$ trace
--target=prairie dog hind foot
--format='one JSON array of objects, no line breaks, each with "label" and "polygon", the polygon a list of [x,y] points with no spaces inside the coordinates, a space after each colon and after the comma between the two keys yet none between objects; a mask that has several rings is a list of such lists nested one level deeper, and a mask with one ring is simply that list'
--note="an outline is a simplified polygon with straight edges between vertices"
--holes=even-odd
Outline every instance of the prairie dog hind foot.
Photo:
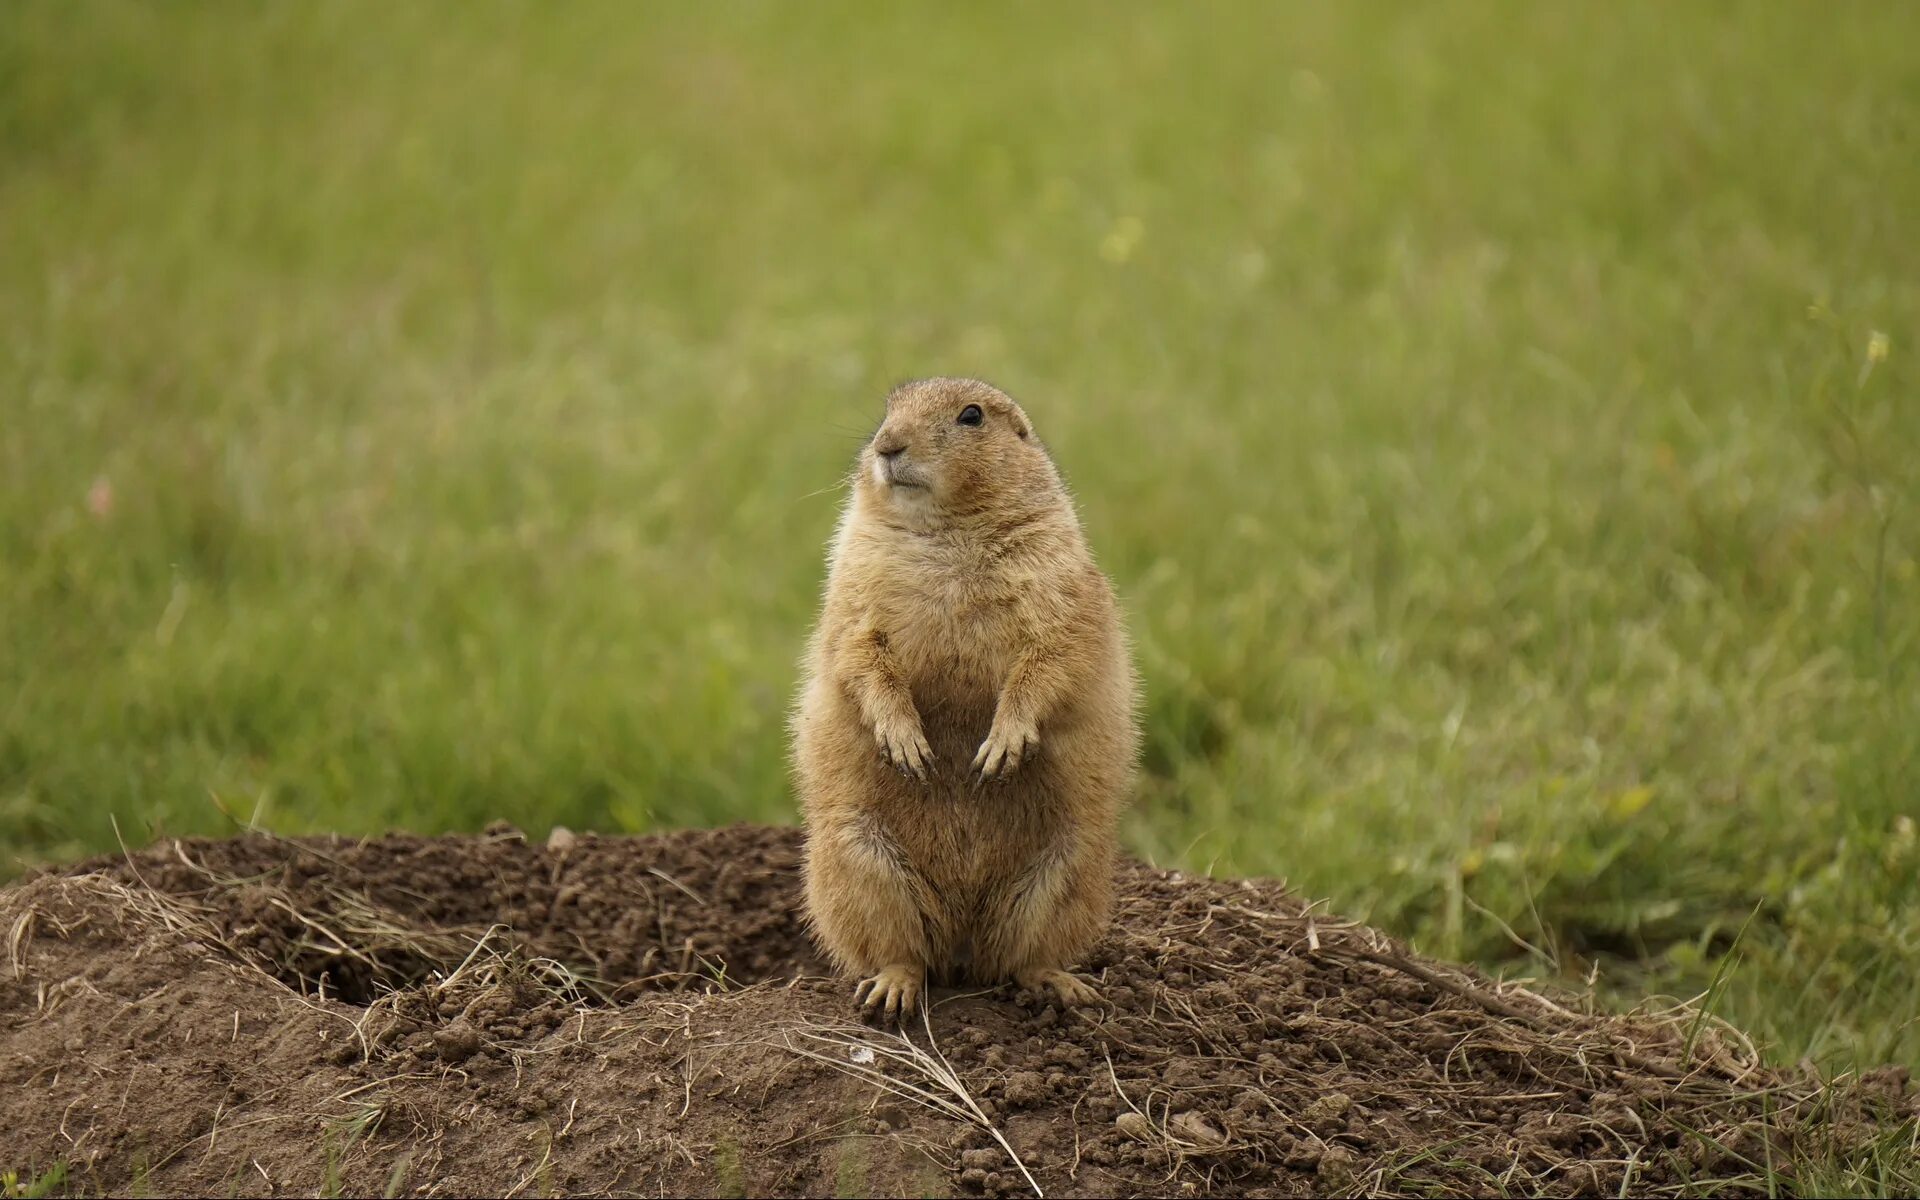
[{"label": "prairie dog hind foot", "polygon": [[1074,974],[1058,968],[1029,968],[1015,974],[1016,985],[1043,996],[1050,992],[1064,1008],[1081,1007],[1098,1003],[1098,992],[1087,982]]},{"label": "prairie dog hind foot", "polygon": [[918,1009],[925,986],[925,970],[905,963],[885,966],[876,974],[859,982],[854,991],[854,1001],[864,1018],[893,1025],[914,1014]]}]

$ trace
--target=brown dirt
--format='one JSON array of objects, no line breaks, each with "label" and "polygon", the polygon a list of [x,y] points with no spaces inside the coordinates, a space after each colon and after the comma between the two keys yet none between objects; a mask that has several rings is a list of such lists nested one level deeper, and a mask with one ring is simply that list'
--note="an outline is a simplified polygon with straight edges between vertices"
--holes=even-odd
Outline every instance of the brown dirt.
[{"label": "brown dirt", "polygon": [[1524,989],[1410,954],[1379,933],[1322,914],[1271,882],[1207,880],[1126,864],[1119,916],[1087,965],[1109,1007],[1068,1014],[1014,990],[939,994],[936,1012],[904,1038],[851,1022],[847,986],[824,978],[798,919],[798,830],[743,827],[629,839],[578,837],[538,846],[502,826],[482,837],[183,841],[30,879],[0,892],[0,1165],[31,1177],[65,1163],[70,1189],[125,1194],[1031,1194],[1065,1195],[1614,1194],[1705,1184],[1710,1191],[1764,1190],[1763,1163],[1787,1161],[1799,1140],[1913,1111],[1901,1077],[1842,1091],[1764,1068],[1739,1033],[1681,1007],[1627,1018],[1592,1015],[1579,998]]}]

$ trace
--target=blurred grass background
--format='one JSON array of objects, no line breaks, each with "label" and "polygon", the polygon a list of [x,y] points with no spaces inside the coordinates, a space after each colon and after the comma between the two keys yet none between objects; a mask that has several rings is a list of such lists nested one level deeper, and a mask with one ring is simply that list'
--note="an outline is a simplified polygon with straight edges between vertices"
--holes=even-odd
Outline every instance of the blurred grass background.
[{"label": "blurred grass background", "polygon": [[1138,853],[1219,873],[1277,873],[1442,955],[1598,979],[1622,997],[1700,991],[1728,963],[1712,1003],[1791,1058],[1920,1064],[1920,511],[1920,57],[1920,11],[1908,6],[733,7],[80,4],[58,0],[0,6],[0,839],[9,871],[157,832],[471,830],[492,818],[613,831],[793,816],[782,729],[845,470],[894,380],[931,373],[982,374],[1023,398],[1076,489],[1092,540],[1127,601],[1149,697],[1146,772],[1128,838]]}]

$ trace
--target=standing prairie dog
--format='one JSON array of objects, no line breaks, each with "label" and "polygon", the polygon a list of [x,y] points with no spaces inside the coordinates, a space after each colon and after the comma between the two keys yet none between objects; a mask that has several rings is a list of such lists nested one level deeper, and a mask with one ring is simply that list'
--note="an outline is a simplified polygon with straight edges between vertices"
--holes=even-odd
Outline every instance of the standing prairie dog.
[{"label": "standing prairie dog", "polygon": [[1111,901],[1117,821],[1137,755],[1136,686],[1118,605],[1089,551],[1065,487],[1018,404],[982,381],[936,378],[902,385],[889,394],[885,421],[861,454],[831,553],[823,611],[811,642],[793,727],[795,772],[807,823],[806,905],[815,937],[838,968],[861,978],[854,997],[864,1010],[891,1020],[914,1011],[928,982],[1013,982],[1073,1005],[1093,1000],[1092,987],[1066,970],[1104,929]]}]

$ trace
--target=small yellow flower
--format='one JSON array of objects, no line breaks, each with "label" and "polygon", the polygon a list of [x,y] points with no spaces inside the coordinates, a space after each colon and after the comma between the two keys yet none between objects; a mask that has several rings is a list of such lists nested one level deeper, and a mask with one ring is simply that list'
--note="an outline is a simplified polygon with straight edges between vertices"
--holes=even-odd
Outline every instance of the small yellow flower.
[{"label": "small yellow flower", "polygon": [[1646,785],[1637,785],[1622,792],[1612,798],[1609,805],[1615,818],[1621,820],[1630,819],[1647,807],[1654,797],[1654,789]]},{"label": "small yellow flower", "polygon": [[1882,331],[1876,330],[1871,332],[1867,346],[1867,358],[1869,362],[1877,364],[1886,360],[1890,349],[1890,340],[1888,335]]},{"label": "small yellow flower", "polygon": [[1132,216],[1122,216],[1116,220],[1101,242],[1100,256],[1110,263],[1123,264],[1130,260],[1144,235],[1144,224],[1139,218]]}]

